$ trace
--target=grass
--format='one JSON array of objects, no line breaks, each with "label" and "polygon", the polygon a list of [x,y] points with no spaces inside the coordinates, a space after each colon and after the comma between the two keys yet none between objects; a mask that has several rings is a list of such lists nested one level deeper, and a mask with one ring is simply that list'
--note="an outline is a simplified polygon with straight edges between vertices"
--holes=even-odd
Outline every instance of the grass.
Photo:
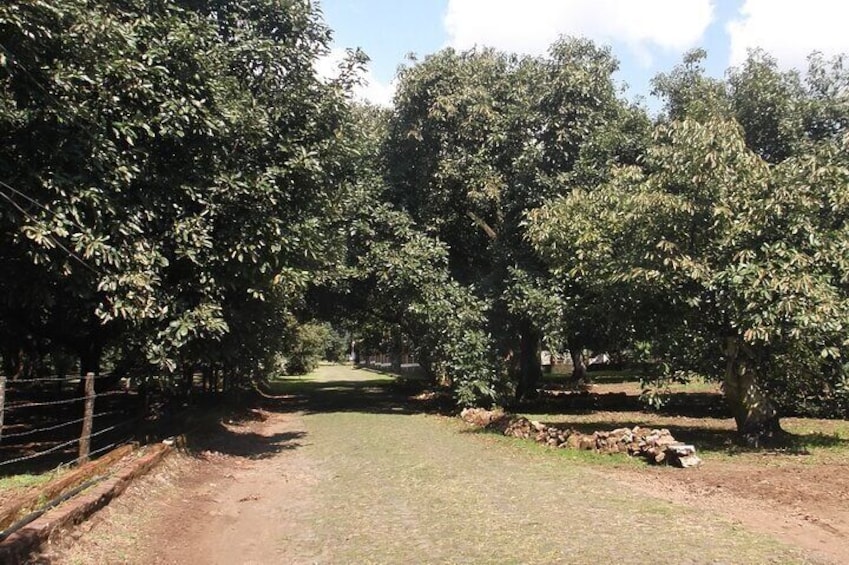
[{"label": "grass", "polygon": [[323,478],[316,489],[321,502],[303,522],[315,524],[307,539],[285,541],[303,544],[304,556],[331,546],[333,562],[526,563],[584,563],[602,559],[641,564],[663,538],[687,549],[691,558],[701,562],[761,563],[771,559],[791,562],[801,557],[787,549],[743,532],[735,531],[732,525],[670,504],[628,493],[577,462],[599,463],[585,454],[556,451],[492,436],[464,434],[456,422],[424,416],[349,413],[314,414],[306,418],[312,444],[306,448],[319,464]]},{"label": "grass", "polygon": [[26,474],[14,475],[0,479],[0,491],[10,490],[27,489],[47,482],[56,476],[52,473],[48,473],[38,475]]},{"label": "grass", "polygon": [[506,436],[485,430],[469,428],[461,431],[461,433],[490,436],[495,444],[502,444],[516,450],[523,451],[535,456],[551,457],[567,463],[582,464],[601,467],[630,468],[644,468],[645,464],[642,460],[630,457],[625,457],[619,454],[603,454],[595,451],[572,449],[553,449],[541,443]]},{"label": "grass", "polygon": [[[644,375],[639,370],[600,370],[588,372],[587,375],[593,392],[622,392],[639,395],[642,391],[640,380]],[[684,383],[670,383],[667,389],[669,393],[720,393],[720,386],[717,382],[700,378],[696,378]],[[562,372],[557,369],[552,373],[544,375],[543,382],[552,385],[568,384],[571,378],[571,371]]]},{"label": "grass", "polygon": [[[267,482],[265,496],[274,497],[287,526],[277,531],[268,553],[298,557],[284,562],[313,563],[588,563],[606,561],[624,564],[665,560],[690,563],[806,563],[806,555],[770,537],[751,533],[741,526],[707,512],[670,503],[639,491],[616,479],[615,467],[645,467],[640,461],[588,452],[545,448],[538,444],[472,430],[457,418],[416,413],[395,390],[392,378],[346,367],[323,367],[307,378],[285,378],[272,384],[272,392],[295,396],[275,405],[279,410],[292,412],[298,428],[305,431],[295,450],[250,462]],[[586,412],[578,415],[534,414],[530,418],[543,421],[561,419],[598,428],[645,416],[640,413]],[[280,495],[279,481],[299,481],[297,501]],[[708,429],[725,434],[727,423],[711,420]],[[107,540],[101,545],[133,547],[131,543]],[[289,454],[298,465],[280,465]],[[130,512],[126,527],[138,531]],[[172,505],[167,489],[161,495]],[[830,431],[843,435],[842,426]],[[703,419],[681,422],[694,425]],[[266,543],[258,532],[257,543]]]},{"label": "grass", "polygon": [[328,410],[310,409],[304,418],[308,434],[301,453],[315,463],[319,479],[313,491],[318,500],[299,520],[305,527],[293,529],[279,544],[296,549],[305,561],[372,563],[583,563],[601,560],[640,564],[670,540],[687,552],[675,557],[680,561],[752,563],[805,561],[801,555],[769,539],[744,532],[730,523],[665,502],[629,492],[597,470],[606,465],[638,465],[627,459],[569,450],[552,450],[536,444],[472,431],[458,419],[392,411],[382,404],[355,410],[329,401],[328,396],[347,394],[340,382],[352,388],[375,386],[374,375],[365,372],[321,369],[310,379],[303,379],[302,388],[315,378],[313,393]]},{"label": "grass", "polygon": [[[4,505],[32,491],[58,477],[63,471],[58,469],[50,472],[39,474],[23,474],[11,475],[0,478],[0,508],[4,507]],[[36,508],[41,505],[46,501],[42,495],[35,504]]]},{"label": "grass", "polygon": [[[719,384],[712,381],[696,379],[686,383],[671,383],[668,388],[668,404],[659,411],[651,411],[636,400],[641,392],[638,371],[598,371],[589,373],[592,383],[588,389],[589,397],[603,400],[605,396],[622,395],[622,401],[601,404],[597,401],[568,405],[565,401],[571,399],[554,392],[553,400],[536,413],[526,415],[531,419],[573,428],[586,433],[623,427],[639,426],[669,429],[677,439],[694,444],[703,456],[709,459],[747,456],[751,458],[769,454],[806,455],[804,463],[849,463],[849,421],[806,418],[782,418],[782,426],[789,434],[770,448],[750,448],[739,444],[733,419],[726,417]],[[546,379],[549,388],[557,389],[567,376],[549,375]],[[564,404],[563,409],[557,409],[558,403]],[[581,397],[570,397],[579,402]]]}]

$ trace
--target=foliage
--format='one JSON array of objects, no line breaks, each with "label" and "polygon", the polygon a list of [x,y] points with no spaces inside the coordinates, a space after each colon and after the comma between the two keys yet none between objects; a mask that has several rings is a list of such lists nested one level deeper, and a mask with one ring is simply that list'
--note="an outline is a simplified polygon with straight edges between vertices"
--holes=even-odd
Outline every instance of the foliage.
[{"label": "foliage", "polygon": [[83,370],[96,368],[103,349],[119,342],[159,368],[172,369],[178,364],[218,364],[247,377],[265,369],[289,330],[280,320],[297,308],[310,281],[334,258],[327,233],[338,225],[345,212],[338,206],[349,186],[351,148],[341,132],[347,120],[346,85],[362,58],[353,56],[339,81],[324,84],[315,77],[314,61],[326,51],[330,33],[308,2],[222,0],[205,3],[172,0],[153,3],[132,0],[103,6],[75,0],[56,2],[9,2],[0,7],[0,163],[3,205],[0,209],[0,287],[3,297],[0,333],[8,360],[22,350],[67,349],[82,357]]},{"label": "foliage", "polygon": [[315,323],[309,323],[296,324],[289,341],[284,348],[282,352],[285,358],[285,372],[289,375],[305,375],[316,369],[323,358],[332,339],[332,330],[329,324]]},{"label": "foliage", "polygon": [[666,304],[662,311],[653,307],[648,318],[638,317],[640,309],[622,310],[620,316],[648,326],[657,356],[668,361],[672,370],[693,371],[723,379],[731,402],[744,403],[734,411],[741,429],[764,424],[757,418],[775,414],[772,404],[796,382],[809,379],[835,387],[847,343],[843,334],[848,307],[844,281],[849,280],[849,263],[845,262],[847,185],[846,143],[812,146],[810,153],[770,166],[747,148],[741,128],[735,123],[715,118],[702,122],[687,119],[659,127],[646,164],[647,174],[631,167],[618,171],[613,181],[591,192],[578,191],[531,214],[530,239],[555,268],[587,280],[604,297],[625,291],[652,304]]},{"label": "foliage", "polygon": [[846,406],[849,255],[849,112],[847,59],[811,55],[807,74],[783,71],[767,53],[755,51],[723,80],[705,76],[700,49],[653,83],[666,108],[653,127],[644,109],[624,103],[613,79],[618,64],[609,50],[582,39],[561,38],[543,57],[522,57],[489,49],[438,52],[400,70],[395,107],[390,111],[356,103],[349,97],[366,57],[352,50],[333,81],[316,77],[315,60],[329,51],[330,31],[307,0],[126,1],[104,5],[77,0],[14,0],[0,5],[0,349],[7,372],[22,377],[42,371],[96,370],[106,361],[121,370],[191,373],[198,366],[247,381],[276,372],[283,353],[290,371],[307,371],[321,356],[338,357],[342,339],[326,322],[378,341],[396,354],[408,345],[434,378],[450,383],[460,404],[492,404],[535,395],[540,347],[638,351],[669,379],[697,373],[722,378],[740,429],[762,432],[782,413],[802,409],[842,410]]},{"label": "foliage", "polygon": [[[611,163],[628,162],[637,156],[647,121],[642,113],[626,107],[618,98],[611,77],[618,65],[609,52],[586,40],[564,39],[552,46],[548,57],[521,57],[485,49],[460,53],[448,48],[400,71],[395,111],[390,124],[386,156],[389,197],[428,232],[447,244],[449,269],[458,282],[485,304],[486,325],[496,341],[498,356],[505,361],[518,396],[533,396],[539,373],[540,322],[522,304],[528,296],[538,294],[530,287],[522,288],[524,282],[545,280],[546,272],[524,240],[523,212],[541,204],[547,198],[568,191],[568,182],[596,183]],[[575,317],[571,316],[570,342],[579,334]],[[564,309],[581,300],[566,298],[556,308]]]}]

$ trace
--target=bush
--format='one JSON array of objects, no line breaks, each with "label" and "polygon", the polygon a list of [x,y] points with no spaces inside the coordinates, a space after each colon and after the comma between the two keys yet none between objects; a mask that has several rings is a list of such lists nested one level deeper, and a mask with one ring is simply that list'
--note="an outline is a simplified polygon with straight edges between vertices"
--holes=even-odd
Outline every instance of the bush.
[{"label": "bush", "polygon": [[327,351],[327,347],[332,338],[332,330],[329,324],[309,322],[298,326],[284,354],[286,358],[285,371],[287,375],[303,375],[311,372],[316,369]]}]

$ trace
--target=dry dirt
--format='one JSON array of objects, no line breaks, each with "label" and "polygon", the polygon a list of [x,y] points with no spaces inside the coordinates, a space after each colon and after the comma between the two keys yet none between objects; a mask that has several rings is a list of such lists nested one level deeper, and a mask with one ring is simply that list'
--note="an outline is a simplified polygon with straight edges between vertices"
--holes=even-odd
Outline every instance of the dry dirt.
[{"label": "dry dirt", "polygon": [[59,540],[37,560],[44,563],[139,563],[162,564],[211,563],[288,563],[296,561],[299,556],[287,554],[287,546],[270,544],[275,535],[298,526],[294,518],[313,500],[310,490],[315,481],[310,464],[297,450],[298,440],[304,433],[300,417],[257,411],[257,420],[226,426],[227,432],[212,440],[218,449],[203,450],[194,456],[179,453],[154,473],[133,485],[126,494],[77,531]]},{"label": "dry dirt", "polygon": [[835,563],[849,563],[849,466],[842,464],[807,465],[797,463],[793,464],[756,466],[724,461],[710,461],[701,468],[682,473],[660,468],[650,468],[637,471],[619,471],[616,477],[634,488],[653,496],[720,515],[751,530],[771,535]]},{"label": "dry dirt", "polygon": [[359,404],[334,404],[329,398],[355,399],[381,390],[378,382],[352,389],[338,378],[364,378],[343,373],[326,377],[325,398],[300,406],[260,412],[256,420],[226,425],[199,453],[176,455],[77,531],[58,540],[36,561],[63,564],[108,563],[180,564],[185,563],[583,563],[603,560],[636,564],[657,560],[684,563],[849,563],[846,466],[806,465],[785,460],[762,463],[713,460],[700,469],[685,471],[562,457],[564,451],[530,447],[514,440],[470,432],[454,419],[412,414],[390,403],[368,412]]}]

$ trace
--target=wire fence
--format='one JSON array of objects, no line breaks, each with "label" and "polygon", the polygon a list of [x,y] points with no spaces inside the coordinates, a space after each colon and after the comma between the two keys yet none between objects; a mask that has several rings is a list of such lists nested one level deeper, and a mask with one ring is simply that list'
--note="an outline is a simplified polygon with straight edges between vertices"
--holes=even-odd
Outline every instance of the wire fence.
[{"label": "wire fence", "polygon": [[84,376],[52,377],[12,380],[0,375],[0,476],[23,472],[35,474],[59,467],[83,463],[93,456],[133,440],[138,423],[143,414],[138,408],[138,395],[111,375],[95,375],[90,373]]}]

